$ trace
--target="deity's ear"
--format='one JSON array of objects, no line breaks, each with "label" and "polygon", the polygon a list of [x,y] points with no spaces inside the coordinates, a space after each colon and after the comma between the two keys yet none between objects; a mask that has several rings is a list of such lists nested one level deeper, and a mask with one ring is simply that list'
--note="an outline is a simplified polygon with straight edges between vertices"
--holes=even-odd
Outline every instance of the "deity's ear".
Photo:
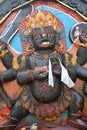
[{"label": "deity's ear", "polygon": [[25,29],[21,31],[21,40],[25,42],[27,45],[28,43],[28,38],[29,34],[28,30]]},{"label": "deity's ear", "polygon": [[57,41],[60,40],[65,37],[64,30],[63,32],[62,26],[58,26],[57,25],[56,30],[55,36]]},{"label": "deity's ear", "polygon": [[32,37],[32,33],[29,32],[29,31],[25,29],[21,31],[21,38],[22,42],[26,42],[25,43],[30,45],[30,48],[33,48],[33,42]]},{"label": "deity's ear", "polygon": [[61,52],[65,50],[66,49],[66,45],[65,34],[64,27],[60,26],[57,26],[55,32],[55,40],[57,51],[60,51]]}]

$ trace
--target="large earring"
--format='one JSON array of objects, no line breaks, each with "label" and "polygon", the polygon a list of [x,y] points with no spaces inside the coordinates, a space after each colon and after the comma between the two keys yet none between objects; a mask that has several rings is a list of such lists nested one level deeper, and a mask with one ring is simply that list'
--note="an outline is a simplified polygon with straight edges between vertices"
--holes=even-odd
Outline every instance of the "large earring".
[{"label": "large earring", "polygon": [[28,55],[33,54],[35,49],[33,48],[31,48],[31,44],[29,42],[26,46],[25,53]]},{"label": "large earring", "polygon": [[57,43],[57,48],[61,50],[62,48],[63,50],[63,44],[59,41],[58,45]]}]

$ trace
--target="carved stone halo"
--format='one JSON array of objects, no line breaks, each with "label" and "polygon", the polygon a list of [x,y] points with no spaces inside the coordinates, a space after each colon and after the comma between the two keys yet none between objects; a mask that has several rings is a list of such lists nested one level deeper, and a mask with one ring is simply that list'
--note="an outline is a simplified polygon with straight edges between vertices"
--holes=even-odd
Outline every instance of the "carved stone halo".
[{"label": "carved stone halo", "polygon": [[87,23],[85,22],[81,22],[76,24],[75,24],[70,31],[70,37],[72,42],[74,42],[79,36],[83,31],[86,35],[87,33]]}]

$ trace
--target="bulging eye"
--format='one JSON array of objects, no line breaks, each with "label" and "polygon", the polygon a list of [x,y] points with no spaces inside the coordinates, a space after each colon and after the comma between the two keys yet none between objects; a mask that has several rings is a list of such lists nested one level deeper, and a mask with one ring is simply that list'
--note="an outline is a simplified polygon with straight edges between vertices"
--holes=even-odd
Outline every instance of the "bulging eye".
[{"label": "bulging eye", "polygon": [[35,37],[36,41],[37,40],[41,39],[41,37],[42,36],[38,35],[36,36]]},{"label": "bulging eye", "polygon": [[52,37],[52,34],[50,33],[48,33],[48,37]]}]

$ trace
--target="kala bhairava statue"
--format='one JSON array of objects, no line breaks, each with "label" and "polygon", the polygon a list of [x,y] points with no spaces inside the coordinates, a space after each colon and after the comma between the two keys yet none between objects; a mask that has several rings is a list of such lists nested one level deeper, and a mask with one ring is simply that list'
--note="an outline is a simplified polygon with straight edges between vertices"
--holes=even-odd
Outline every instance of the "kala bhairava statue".
[{"label": "kala bhairava statue", "polygon": [[[87,88],[86,84],[87,76],[87,69],[83,67],[87,60],[87,49],[84,44],[87,43],[87,32],[84,39],[84,33],[82,29],[83,24],[75,26],[72,31],[73,36],[72,39],[76,37],[79,39],[79,43],[78,48],[77,55],[73,55],[66,51],[66,43],[65,30],[63,24],[60,19],[59,19],[50,12],[51,11],[43,10],[34,11],[27,17],[23,20],[19,27],[21,40],[26,43],[26,48],[24,45],[24,53],[17,56],[15,56],[8,50],[6,42],[2,40],[0,42],[0,57],[2,62],[7,69],[6,71],[0,73],[0,83],[2,88],[3,83],[6,82],[12,81],[16,79],[18,83],[23,90],[12,105],[9,98],[5,93],[7,103],[10,108],[10,112],[6,119],[0,123],[0,130],[4,130],[7,128],[10,130],[14,129],[21,120],[28,115],[34,115],[37,120],[37,124],[40,120],[51,125],[54,121],[55,125],[59,123],[60,124],[64,122],[63,114],[67,112],[67,120],[75,121],[81,128],[85,130],[87,129],[87,125],[80,119],[81,113],[83,109],[84,103],[84,97],[79,92],[75,90],[75,82],[77,78],[84,79],[85,83],[83,92],[87,95]],[[81,127],[80,122],[82,122],[82,126]]]}]

